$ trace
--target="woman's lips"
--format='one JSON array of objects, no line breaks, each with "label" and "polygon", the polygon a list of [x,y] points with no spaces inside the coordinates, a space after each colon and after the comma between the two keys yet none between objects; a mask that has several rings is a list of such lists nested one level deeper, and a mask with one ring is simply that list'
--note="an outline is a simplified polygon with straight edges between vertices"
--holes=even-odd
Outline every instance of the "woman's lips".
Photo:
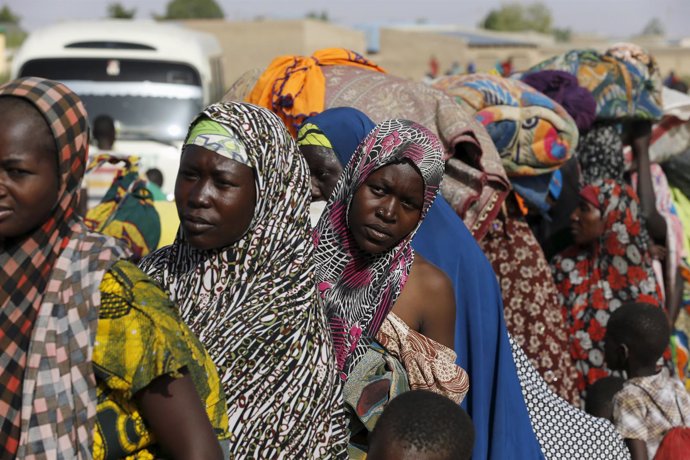
[{"label": "woman's lips", "polygon": [[379,227],[371,226],[367,225],[365,228],[368,235],[370,239],[374,240],[379,242],[388,240],[390,238],[390,234],[385,231]]},{"label": "woman's lips", "polygon": [[182,223],[186,231],[193,233],[200,233],[205,231],[213,227],[214,225],[205,219],[201,217],[192,215],[186,215],[182,217]]},{"label": "woman's lips", "polygon": [[0,206],[0,221],[4,220],[10,217],[14,212],[11,208],[1,208]]}]

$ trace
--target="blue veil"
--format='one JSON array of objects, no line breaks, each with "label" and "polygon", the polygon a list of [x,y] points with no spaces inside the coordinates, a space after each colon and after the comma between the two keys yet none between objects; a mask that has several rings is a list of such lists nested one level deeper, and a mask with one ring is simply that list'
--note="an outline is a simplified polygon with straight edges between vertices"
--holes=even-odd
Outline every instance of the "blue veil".
[{"label": "blue veil", "polygon": [[[521,389],[504,320],[501,292],[492,266],[463,222],[443,197],[438,196],[412,242],[413,248],[429,261],[445,272],[453,282],[456,304],[455,350],[457,354],[457,363],[466,370],[470,378],[470,390],[462,405],[472,419],[476,434],[472,459],[540,459],[544,458],[533,430]],[[376,126],[364,113],[352,108],[333,108],[305,120],[320,128],[330,142],[341,163],[346,165],[359,143]]]}]

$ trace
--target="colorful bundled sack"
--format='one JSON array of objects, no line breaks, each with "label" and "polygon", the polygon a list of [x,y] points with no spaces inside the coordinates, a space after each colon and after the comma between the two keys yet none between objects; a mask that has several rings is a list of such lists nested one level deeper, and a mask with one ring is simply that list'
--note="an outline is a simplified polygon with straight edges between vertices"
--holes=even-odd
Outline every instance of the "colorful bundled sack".
[{"label": "colorful bundled sack", "polygon": [[110,188],[106,193],[101,203],[88,211],[83,221],[90,230],[115,237],[125,242],[133,253],[133,258],[137,260],[156,249],[161,235],[161,225],[159,216],[154,207],[153,197],[146,186],[146,182],[139,177],[138,158],[134,157],[122,158],[104,154],[94,158],[87,168],[88,172],[107,162],[114,163],[123,162],[124,166],[117,174]]},{"label": "colorful bundled sack", "polygon": [[486,128],[498,150],[507,173],[510,177],[521,176],[534,176],[551,172],[557,169],[570,158],[578,142],[579,131],[573,119],[559,104],[531,87],[517,80],[512,80],[489,74],[473,74],[468,75],[445,77],[435,82],[434,86],[452,96],[463,107],[474,114],[475,118]]},{"label": "colorful bundled sack", "polygon": [[547,60],[529,69],[523,75],[545,70],[560,70],[568,72],[576,76],[580,85],[590,91],[596,100],[597,105],[596,120],[609,121],[630,118],[657,120],[662,117],[662,88],[661,75],[654,58],[636,45],[628,44],[621,44],[613,47],[605,53],[600,53],[594,50],[572,50]]},{"label": "colorful bundled sack", "polygon": [[285,123],[292,135],[296,137],[297,130],[307,117],[320,113],[325,109],[326,80],[322,70],[322,66],[343,65],[357,67],[379,72],[384,72],[384,70],[354,51],[340,48],[328,48],[317,51],[311,56],[297,56],[291,55],[276,57],[261,75],[245,101],[267,108],[277,114]]}]

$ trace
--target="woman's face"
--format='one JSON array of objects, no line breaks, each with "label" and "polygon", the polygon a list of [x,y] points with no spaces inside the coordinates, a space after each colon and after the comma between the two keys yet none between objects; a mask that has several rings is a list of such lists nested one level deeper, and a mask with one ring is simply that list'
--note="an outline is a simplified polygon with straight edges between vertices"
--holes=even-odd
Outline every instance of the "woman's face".
[{"label": "woman's face", "polygon": [[247,231],[254,215],[256,200],[256,190],[253,170],[247,166],[199,146],[189,145],[184,147],[175,187],[175,197],[182,230],[188,242],[197,249],[205,250],[226,247],[238,241]]},{"label": "woman's face", "polygon": [[325,147],[319,146],[306,145],[300,146],[300,150],[306,161],[310,170],[312,201],[327,201],[334,189],[343,170],[343,168],[333,150]]},{"label": "woman's face", "polygon": [[581,246],[589,246],[599,238],[604,233],[604,221],[599,209],[584,199],[581,199],[577,207],[571,215],[571,229],[575,243]]},{"label": "woman's face", "polygon": [[411,164],[404,162],[381,167],[372,173],[356,191],[351,203],[348,217],[350,230],[355,241],[361,250],[373,254],[384,252],[392,248],[413,231],[419,222],[424,202],[424,184],[421,175]]},{"label": "woman's face", "polygon": [[0,241],[23,237],[39,227],[48,220],[58,200],[59,183],[57,154],[53,137],[49,128],[40,113],[35,109],[31,112],[31,107],[17,107],[17,102],[9,104],[0,103]]}]

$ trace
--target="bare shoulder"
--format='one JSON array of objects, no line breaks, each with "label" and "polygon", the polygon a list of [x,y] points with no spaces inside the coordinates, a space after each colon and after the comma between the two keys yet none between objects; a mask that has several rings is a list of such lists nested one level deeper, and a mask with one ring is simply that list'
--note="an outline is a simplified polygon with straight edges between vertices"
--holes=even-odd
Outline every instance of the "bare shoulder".
[{"label": "bare shoulder", "polygon": [[415,257],[411,268],[410,277],[408,282],[414,283],[417,289],[422,292],[438,294],[441,291],[452,291],[453,287],[452,282],[448,276],[443,271],[433,264],[417,253]]}]

